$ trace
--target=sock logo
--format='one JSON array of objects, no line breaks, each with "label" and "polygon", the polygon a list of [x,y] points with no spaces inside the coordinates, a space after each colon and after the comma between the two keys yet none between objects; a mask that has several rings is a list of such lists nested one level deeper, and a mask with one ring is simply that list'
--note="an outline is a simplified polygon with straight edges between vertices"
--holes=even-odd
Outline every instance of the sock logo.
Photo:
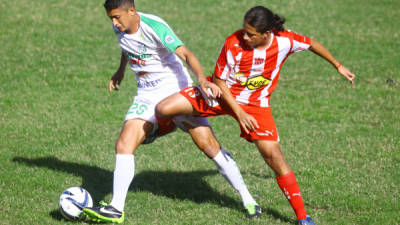
[{"label": "sock logo", "polygon": [[296,193],[289,194],[291,193],[285,189],[287,188],[284,188],[283,193],[284,191],[284,194],[289,201],[292,197],[297,197],[295,196],[301,197],[301,193],[300,192]]},{"label": "sock logo", "polygon": [[293,197],[297,196],[301,197],[301,193],[300,192],[298,193],[293,193],[292,195]]},{"label": "sock logo", "polygon": [[290,198],[290,194],[286,189],[285,187],[283,191],[284,193],[284,194],[289,201],[291,197]]}]

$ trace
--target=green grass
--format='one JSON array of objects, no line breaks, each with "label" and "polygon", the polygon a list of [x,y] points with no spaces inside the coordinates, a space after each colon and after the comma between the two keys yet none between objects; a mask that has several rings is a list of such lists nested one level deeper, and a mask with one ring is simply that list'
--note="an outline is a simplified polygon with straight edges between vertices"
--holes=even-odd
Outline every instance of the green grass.
[{"label": "green grass", "polygon": [[[159,0],[139,1],[135,2],[139,11],[155,14],[165,19],[185,43],[198,57],[207,73],[211,73],[216,57],[225,37],[241,27],[243,15],[252,5],[263,4],[286,17],[286,27],[322,42],[331,52],[357,75],[356,84],[353,88],[340,77],[330,65],[309,52],[298,53],[289,58],[282,70],[279,85],[272,98],[272,108],[280,134],[282,148],[288,161],[295,172],[305,200],[307,210],[318,224],[400,224],[398,213],[400,209],[400,137],[400,72],[400,48],[398,44],[400,25],[400,2],[391,0],[285,1],[254,1],[225,0],[215,1]],[[135,91],[135,78],[129,70],[120,92],[110,93],[106,89],[109,78],[118,66],[120,51],[109,20],[102,7],[103,1],[53,0],[21,0],[0,2],[0,144],[0,224],[67,224],[58,211],[58,197],[65,188],[81,185],[91,193],[95,201],[110,200],[112,187],[112,173],[114,166],[114,144]],[[272,172],[261,159],[254,146],[239,138],[239,128],[229,116],[210,119],[218,139],[234,156],[252,193],[265,212],[260,220],[248,221],[243,214],[239,197],[218,173],[213,163],[197,150],[187,134],[178,132],[158,140],[153,144],[140,147],[136,154],[136,176],[127,197],[126,210],[126,224],[293,224],[296,217],[277,185]]]}]

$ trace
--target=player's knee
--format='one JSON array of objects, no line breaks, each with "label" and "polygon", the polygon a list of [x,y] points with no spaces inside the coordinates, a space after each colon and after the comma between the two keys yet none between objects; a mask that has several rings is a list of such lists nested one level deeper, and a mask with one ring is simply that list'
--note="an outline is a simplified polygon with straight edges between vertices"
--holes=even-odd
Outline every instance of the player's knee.
[{"label": "player's knee", "polygon": [[220,146],[218,142],[214,139],[203,139],[196,144],[199,146],[200,150],[204,152],[209,158],[212,158],[216,156],[220,150],[221,147]]},{"label": "player's knee", "polygon": [[160,118],[165,119],[171,116],[171,106],[168,105],[165,101],[161,101],[161,102],[157,104],[155,110],[156,116]]},{"label": "player's knee", "polygon": [[120,140],[119,138],[115,145],[115,152],[118,154],[133,154],[134,150],[132,147],[127,144],[120,138]]},{"label": "player's knee", "polygon": [[281,150],[279,149],[273,149],[275,150],[271,151],[266,160],[266,161],[276,172],[284,168],[288,167],[287,163]]},{"label": "player's knee", "polygon": [[280,149],[280,146],[278,142],[262,142],[264,143],[260,145],[260,144],[258,145],[259,151],[263,157],[264,159],[273,160],[278,160],[283,157],[283,155]]}]

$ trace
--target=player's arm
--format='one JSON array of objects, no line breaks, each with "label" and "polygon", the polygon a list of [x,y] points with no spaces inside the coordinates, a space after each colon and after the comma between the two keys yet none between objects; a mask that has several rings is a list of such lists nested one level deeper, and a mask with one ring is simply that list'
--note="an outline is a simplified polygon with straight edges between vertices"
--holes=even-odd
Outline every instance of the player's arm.
[{"label": "player's arm", "polygon": [[348,80],[349,80],[352,85],[354,84],[354,80],[355,76],[351,71],[344,66],[337,60],[332,55],[327,48],[317,41],[311,39],[310,47],[309,50],[318,55],[329,62],[330,63],[338,70],[338,72]]},{"label": "player's arm", "polygon": [[119,90],[120,85],[123,79],[124,79],[125,69],[128,61],[126,57],[122,51],[121,53],[120,64],[118,69],[114,74],[109,82],[109,91],[115,90]]},{"label": "player's arm", "polygon": [[214,97],[220,97],[221,93],[221,90],[216,85],[212,83],[207,81],[204,74],[200,63],[196,56],[188,49],[184,46],[182,45],[177,48],[174,52],[180,59],[187,63],[187,64],[192,71],[195,75],[196,76],[200,86],[205,94],[209,97],[208,88],[210,88],[212,93]]},{"label": "player's arm", "polygon": [[225,82],[227,81],[218,78],[214,73],[213,75],[213,82],[220,88],[222,93],[221,98],[232,110],[236,116],[240,125],[243,127],[246,133],[249,133],[249,131],[253,131],[257,128],[259,127],[257,122],[255,118],[245,112],[239,105],[234,98]]}]

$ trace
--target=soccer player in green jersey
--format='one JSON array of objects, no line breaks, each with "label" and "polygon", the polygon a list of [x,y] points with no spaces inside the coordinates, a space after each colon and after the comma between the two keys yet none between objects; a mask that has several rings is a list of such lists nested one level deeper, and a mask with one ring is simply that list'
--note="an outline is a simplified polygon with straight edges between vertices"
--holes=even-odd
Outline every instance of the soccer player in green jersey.
[{"label": "soccer player in green jersey", "polygon": [[206,118],[187,116],[175,117],[173,123],[169,120],[157,121],[155,114],[155,106],[163,99],[193,84],[187,69],[182,64],[181,60],[187,64],[196,76],[201,88],[205,90],[210,89],[215,96],[220,95],[220,89],[214,84],[206,80],[199,62],[192,52],[188,50],[164,20],[154,15],[137,12],[133,0],[106,0],[104,6],[111,21],[122,51],[119,68],[109,81],[109,91],[118,90],[124,76],[125,67],[129,64],[131,70],[136,74],[137,84],[137,94],[134,98],[133,102],[125,117],[125,121],[119,138],[116,143],[116,157],[113,181],[113,195],[110,204],[104,204],[100,207],[84,208],[84,214],[91,220],[103,222],[122,223],[124,219],[124,206],[127,193],[134,176],[134,154],[139,144],[151,142],[153,138],[160,134],[166,134],[175,124],[190,134],[196,145],[211,159],[215,162],[220,172],[239,193],[248,217],[258,217],[261,213],[261,209],[250,194],[234,161],[230,154],[219,145]]}]

